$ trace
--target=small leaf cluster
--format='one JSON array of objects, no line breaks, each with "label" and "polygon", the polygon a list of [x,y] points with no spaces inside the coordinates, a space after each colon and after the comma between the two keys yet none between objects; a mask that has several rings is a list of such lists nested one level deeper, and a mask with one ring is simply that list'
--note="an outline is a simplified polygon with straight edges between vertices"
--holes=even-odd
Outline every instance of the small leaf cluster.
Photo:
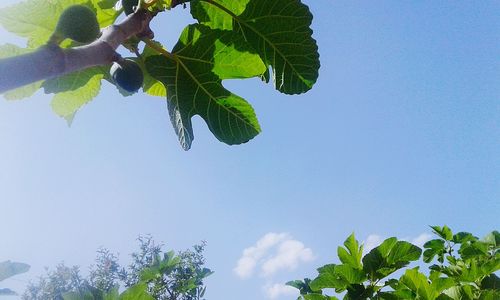
[{"label": "small leaf cluster", "polygon": [[[300,292],[299,300],[332,300],[343,295],[344,300],[381,299],[391,300],[406,299],[439,300],[500,300],[500,278],[495,274],[500,268],[500,232],[494,231],[481,240],[467,232],[452,233],[451,229],[446,226],[431,226],[437,237],[424,244],[423,263],[430,263],[436,260],[437,264],[430,265],[427,272],[422,273],[419,266],[412,268],[406,268],[412,262],[418,261],[422,255],[422,249],[408,242],[399,240],[394,237],[387,239],[363,257],[363,245],[360,245],[353,234],[346,239],[343,246],[338,247],[338,257],[341,264],[329,264],[319,268],[317,277],[313,280],[309,279],[290,281],[288,285],[297,288]],[[334,296],[326,293],[330,288],[338,295]],[[394,278],[395,271],[403,274],[398,278]]]}]

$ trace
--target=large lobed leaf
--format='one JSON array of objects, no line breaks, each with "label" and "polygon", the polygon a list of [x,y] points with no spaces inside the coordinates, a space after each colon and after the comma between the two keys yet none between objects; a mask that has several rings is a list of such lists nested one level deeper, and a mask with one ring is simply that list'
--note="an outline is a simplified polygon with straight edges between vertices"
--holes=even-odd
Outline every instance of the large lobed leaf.
[{"label": "large lobed leaf", "polygon": [[443,239],[448,241],[452,241],[453,239],[453,235],[451,230],[448,226],[444,225],[443,227],[437,226],[430,226],[433,230],[433,232]]},{"label": "large lobed leaf", "polygon": [[[149,95],[161,97],[166,98],[167,94],[166,87],[159,81],[150,75],[146,67],[145,62],[147,58],[153,56],[158,55],[158,52],[146,45],[141,55],[141,59],[137,61],[141,66],[144,70],[144,80],[143,91]],[[161,48],[163,47],[159,42],[154,42],[156,46]]]},{"label": "large lobed leaf", "polygon": [[424,244],[424,248],[426,248],[423,255],[424,262],[428,263],[432,261],[433,257],[437,255],[440,262],[444,262],[445,245],[445,241],[441,239],[434,239],[429,241]]},{"label": "large lobed leaf", "polygon": [[307,6],[299,0],[242,0],[238,1],[222,0],[195,0],[191,2],[193,16],[201,23],[216,29],[233,29],[243,36],[247,42],[252,45],[267,66],[271,66],[273,70],[273,79],[276,89],[285,94],[299,94],[310,90],[318,78],[318,72],[320,66],[318,48],[316,42],[312,37],[312,31],[310,27],[313,18]]},{"label": "large lobed leaf", "polygon": [[[217,29],[231,30],[235,29],[234,19],[231,15],[210,3],[201,1],[191,1],[191,13],[199,22],[212,28]],[[235,15],[237,16],[241,15],[244,11],[247,5],[250,0],[219,0],[215,2],[226,8]]]},{"label": "large lobed leaf", "polygon": [[94,67],[79,71],[53,79],[45,81],[43,85],[46,94],[52,93],[55,94],[51,104],[53,111],[60,116],[70,121],[76,112],[84,105],[89,102],[99,94],[101,86],[101,80],[107,76],[107,68],[103,67]]},{"label": "large lobed leaf", "polygon": [[3,261],[5,262],[0,262],[0,281],[4,280],[13,276],[27,272],[30,268],[30,266],[26,264],[22,263],[7,261]]},{"label": "large lobed leaf", "polygon": [[405,241],[399,241],[394,237],[385,240],[377,247],[373,249],[362,258],[363,265],[363,269],[372,280],[381,279],[391,274],[397,270],[407,265],[411,262],[419,259],[422,251],[419,247]]},{"label": "large lobed leaf", "polygon": [[139,283],[129,288],[119,296],[119,300],[154,300],[154,299],[147,291],[148,287],[146,283]]},{"label": "large lobed leaf", "polygon": [[355,238],[354,233],[345,240],[344,244],[345,248],[338,246],[338,256],[341,262],[357,269],[362,269],[361,259],[363,250],[362,246],[360,247],[358,242]]},{"label": "large lobed leaf", "polygon": [[182,146],[186,151],[190,148],[193,138],[191,119],[194,115],[199,115],[205,120],[213,134],[221,141],[231,145],[245,143],[254,137],[261,131],[253,108],[242,98],[225,89],[222,84],[222,79],[255,77],[263,73],[266,69],[258,55],[250,53],[250,49],[240,36],[231,31],[213,30],[200,24],[187,26],[173,50],[172,56],[151,56],[146,59],[146,67],[149,73],[167,87],[168,107],[172,123]]},{"label": "large lobed leaf", "polygon": [[418,271],[418,267],[414,269],[410,269],[406,270],[405,274],[402,276],[400,281],[416,295],[416,299],[433,300],[439,295],[435,289],[431,285],[428,281],[426,276]]},{"label": "large lobed leaf", "polygon": [[363,283],[366,279],[365,274],[362,269],[353,268],[352,266],[347,264],[343,264],[339,265],[330,264],[322,267],[318,269],[319,274],[318,277],[313,280],[310,285],[313,290],[318,291],[327,288],[331,288],[336,290],[336,292],[341,292],[354,286]]},{"label": "large lobed leaf", "polygon": [[338,275],[335,271],[337,265],[333,264],[329,264],[322,267],[318,268],[318,275],[309,285],[313,291],[319,291],[326,288],[331,288],[335,289],[339,292],[345,290],[349,283]]}]

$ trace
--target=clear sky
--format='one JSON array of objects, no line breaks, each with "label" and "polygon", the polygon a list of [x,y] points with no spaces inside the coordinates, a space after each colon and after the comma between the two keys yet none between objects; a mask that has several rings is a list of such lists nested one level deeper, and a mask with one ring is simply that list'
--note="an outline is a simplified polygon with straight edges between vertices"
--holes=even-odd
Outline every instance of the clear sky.
[{"label": "clear sky", "polygon": [[[336,248],[353,230],[359,239],[368,243],[390,236],[424,240],[429,230],[428,225],[449,225],[452,229],[469,231],[482,236],[500,225],[500,1],[352,1],[304,0],[314,13],[313,33],[319,45],[322,65],[318,82],[312,91],[300,96],[284,96],[257,80],[225,82],[227,86],[253,104],[263,128],[263,133],[248,144],[232,147],[219,143],[199,118],[194,118],[195,138],[192,151],[184,152],[179,146],[167,115],[165,100],[139,95],[124,99],[109,84],[105,84],[101,95],[79,112],[71,128],[50,110],[50,97],[41,93],[20,102],[0,101],[0,261],[10,259],[32,264],[32,271],[15,279],[2,282],[2,286],[20,286],[42,272],[44,266],[53,266],[61,261],[86,267],[93,262],[96,248],[103,246],[119,253],[124,262],[136,246],[134,239],[140,234],[150,233],[169,247],[180,251],[202,240],[207,240],[207,266],[216,271],[208,281],[207,299],[296,299],[277,285],[292,279],[315,276],[315,268],[336,259]],[[190,22],[187,12],[179,8],[155,24],[156,33],[171,48],[182,28]],[[4,31],[0,31],[1,42],[20,42]],[[260,240],[260,245],[248,251],[239,268],[235,269],[244,249],[254,246]],[[16,2],[2,0],[1,6]]]}]

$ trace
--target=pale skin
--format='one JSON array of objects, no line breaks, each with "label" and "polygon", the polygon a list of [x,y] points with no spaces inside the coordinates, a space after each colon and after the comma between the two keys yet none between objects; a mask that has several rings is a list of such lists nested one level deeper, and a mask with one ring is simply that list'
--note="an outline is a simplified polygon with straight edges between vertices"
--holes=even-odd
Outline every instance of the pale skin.
[{"label": "pale skin", "polygon": [[[82,46],[66,49],[62,49],[56,44],[49,42],[35,51],[27,54],[0,59],[0,93],[15,89],[28,84],[57,77],[94,66],[105,65],[109,65],[115,61],[120,60],[120,56],[116,53],[116,49],[129,38],[136,36],[143,38],[146,42],[153,37],[153,33],[150,28],[149,24],[156,14],[146,10],[139,10],[130,15],[121,23],[112,25],[103,29],[99,38],[90,44]],[[145,8],[156,3],[156,0],[144,0],[140,5]],[[172,8],[190,0],[173,0],[171,6]]]},{"label": "pale skin", "polygon": [[116,52],[117,48],[130,37],[144,33],[151,34],[149,27],[153,14],[144,10],[129,15],[122,23],[104,28],[100,37],[95,41],[90,44],[78,47],[66,49],[62,49],[58,45],[50,43],[29,54],[6,58],[0,60],[0,93],[2,93],[31,83],[56,77],[94,66],[103,65],[108,65],[117,60],[119,56]]}]

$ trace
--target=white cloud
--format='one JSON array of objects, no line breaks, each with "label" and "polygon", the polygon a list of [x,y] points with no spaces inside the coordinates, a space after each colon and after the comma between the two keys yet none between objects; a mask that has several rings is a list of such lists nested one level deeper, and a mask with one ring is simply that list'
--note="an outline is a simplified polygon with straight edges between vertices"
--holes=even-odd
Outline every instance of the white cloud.
[{"label": "white cloud", "polygon": [[234,271],[237,276],[243,279],[249,278],[253,276],[256,268],[261,268],[261,276],[268,277],[281,270],[293,270],[301,263],[312,261],[314,257],[312,250],[306,247],[302,242],[295,240],[287,233],[268,233],[258,240],[254,246],[244,249],[242,257],[238,261]]},{"label": "white cloud", "polygon": [[428,233],[422,233],[417,237],[411,240],[411,243],[419,247],[423,247],[424,244],[432,238],[432,235]]},{"label": "white cloud", "polygon": [[363,252],[366,253],[367,253],[379,245],[383,242],[383,238],[380,235],[372,234],[368,236],[366,240],[363,244]]},{"label": "white cloud", "polygon": [[274,284],[272,285],[270,284],[263,287],[264,292],[267,298],[271,299],[275,299],[280,297],[283,296],[293,296],[298,294],[298,290],[292,287],[282,284]]},{"label": "white cloud", "polygon": [[277,252],[276,255],[271,257],[263,262],[262,267],[262,275],[266,277],[271,275],[275,273],[280,270],[293,270],[297,267],[299,263],[304,262],[311,262],[314,258],[311,248],[306,248],[303,243],[295,240],[286,240],[281,243]]},{"label": "white cloud", "polygon": [[285,233],[278,234],[274,233],[268,233],[258,240],[255,246],[244,249],[242,257],[238,260],[237,265],[234,269],[234,272],[241,278],[248,278],[252,276],[255,268],[257,264],[268,252],[271,248],[286,239],[290,239],[289,235]]}]

